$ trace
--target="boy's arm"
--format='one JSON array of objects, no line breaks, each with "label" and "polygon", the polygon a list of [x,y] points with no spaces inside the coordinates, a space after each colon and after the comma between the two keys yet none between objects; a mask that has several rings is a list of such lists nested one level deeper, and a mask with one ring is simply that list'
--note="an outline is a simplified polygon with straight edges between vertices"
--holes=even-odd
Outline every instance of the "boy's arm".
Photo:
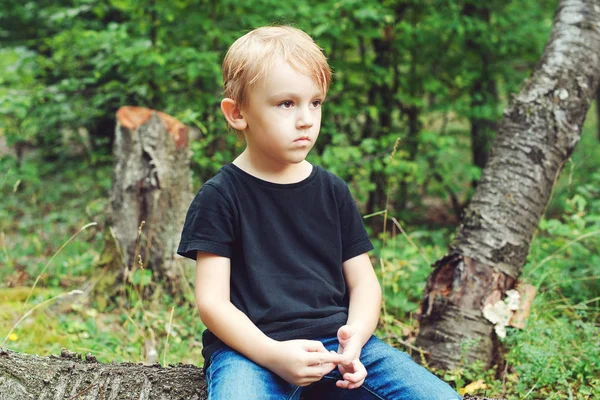
[{"label": "boy's arm", "polygon": [[227,345],[258,364],[272,371],[290,383],[300,386],[304,386],[319,380],[333,369],[341,360],[341,355],[328,352],[320,341],[294,340],[280,342],[269,338],[243,313],[230,302],[230,259],[199,251],[197,255],[196,282],[196,302],[203,322],[211,332]]},{"label": "boy's arm", "polygon": [[359,359],[362,348],[372,335],[376,328],[379,317],[382,298],[381,289],[368,254],[365,253],[343,262],[343,271],[349,293],[349,311],[347,323],[338,330],[339,351],[344,357],[339,367],[343,380],[337,381],[336,385],[341,388],[354,389],[362,385],[366,376],[367,372]]},{"label": "boy's arm", "polygon": [[376,329],[379,318],[382,298],[382,293],[379,283],[368,254],[365,253],[348,260],[343,263],[343,271],[349,293],[349,313],[347,323],[350,327],[352,336],[357,338],[361,349],[372,335]]}]

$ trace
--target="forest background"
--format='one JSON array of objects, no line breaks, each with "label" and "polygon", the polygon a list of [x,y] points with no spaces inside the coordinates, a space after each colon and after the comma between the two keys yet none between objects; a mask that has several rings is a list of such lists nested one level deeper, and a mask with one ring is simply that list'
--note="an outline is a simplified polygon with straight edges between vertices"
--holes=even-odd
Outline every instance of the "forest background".
[{"label": "forest background", "polygon": [[[536,65],[549,34],[557,1],[322,0],[318,1],[81,0],[38,2],[1,0],[0,5],[0,325],[0,346],[33,354],[57,353],[63,348],[95,355],[99,360],[144,362],[156,351],[160,362],[201,364],[200,323],[193,299],[193,263],[180,262],[189,275],[190,288],[183,303],[161,291],[150,270],[138,270],[122,293],[129,300],[112,307],[78,296],[64,303],[65,294],[93,282],[101,272],[95,268],[103,246],[104,211],[111,183],[115,113],[120,106],[137,105],[165,111],[193,129],[192,163],[194,191],[243,149],[243,144],[228,130],[218,108],[222,84],[220,63],[229,44],[253,27],[276,23],[292,24],[308,32],[325,51],[335,74],[324,106],[321,135],[308,160],[333,171],[349,183],[376,248],[373,255],[386,300],[378,335],[408,352],[417,330],[415,315],[432,262],[443,255],[477,182],[505,106]],[[562,173],[534,240],[521,280],[535,286],[537,293],[525,330],[508,329],[506,365],[501,372],[466,363],[450,371],[435,371],[463,393],[486,394],[511,398],[600,398],[600,136],[596,106],[588,114],[581,142]],[[152,298],[140,296],[146,286],[154,289]]]}]

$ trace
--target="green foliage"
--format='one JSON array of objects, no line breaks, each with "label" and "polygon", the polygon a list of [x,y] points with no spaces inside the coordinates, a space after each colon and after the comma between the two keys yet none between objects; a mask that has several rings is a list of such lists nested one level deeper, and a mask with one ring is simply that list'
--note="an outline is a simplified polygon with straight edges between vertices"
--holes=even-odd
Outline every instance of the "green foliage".
[{"label": "green foliage", "polygon": [[[5,279],[16,270],[23,274],[22,278],[36,276],[41,271],[51,255],[55,253],[69,238],[85,225],[102,215],[106,191],[110,182],[110,170],[105,167],[91,171],[86,161],[75,160],[59,165],[35,162],[25,162],[19,167],[13,157],[0,158],[0,235],[4,238],[0,242],[0,265],[5,265],[10,268],[0,268],[0,280]],[[96,255],[93,244],[101,240],[101,233],[93,228],[82,233],[83,241],[76,241],[59,253],[53,260],[52,269],[56,273],[48,277],[56,287],[63,284],[62,280],[72,275],[76,276],[93,266]],[[72,210],[79,210],[76,214]]]},{"label": "green foliage", "polygon": [[[79,159],[64,160],[60,165],[44,163],[38,158],[28,158],[19,168],[14,157],[2,157],[0,161],[0,298],[0,344],[19,318],[34,307],[53,297],[96,281],[103,271],[94,269],[103,246],[102,227],[104,223],[104,212],[112,170],[110,166],[95,165],[92,169],[87,161]],[[86,353],[90,352],[102,361],[144,361],[146,343],[153,343],[162,362],[169,332],[166,362],[202,363],[199,333],[204,329],[192,300],[181,306],[158,290],[146,305],[140,293],[152,280],[151,270],[137,270],[133,277],[133,284],[126,287],[125,293],[133,307],[105,312],[99,311],[99,306],[86,300],[70,300],[57,306],[53,302],[34,312],[14,329],[12,336],[3,346],[29,353],[59,353],[62,347]],[[34,293],[27,305],[24,304],[33,282],[47,264]],[[82,232],[60,250],[63,245],[86,224],[92,221],[100,224]],[[171,308],[175,308],[172,320],[170,314]]]},{"label": "green foliage", "polygon": [[150,270],[137,270],[134,274],[132,279],[132,283],[135,285],[144,286],[148,286],[152,281],[152,271]]},{"label": "green foliage", "polygon": [[600,345],[600,338],[597,327],[593,321],[587,321],[585,313],[556,313],[551,304],[551,298],[541,294],[534,305],[534,311],[528,322],[528,330],[509,334],[506,344],[510,350],[507,359],[512,372],[520,378],[512,383],[510,390],[519,393],[526,393],[531,389],[535,394],[534,398],[561,399],[572,397],[580,399],[600,397],[600,356],[598,349]]},{"label": "green foliage", "polygon": [[[462,206],[472,194],[470,184],[479,174],[479,169],[461,161],[470,158],[470,124],[496,121],[507,96],[515,91],[539,57],[548,33],[556,1],[528,2],[472,1],[422,2],[334,0],[285,3],[272,1],[230,1],[181,0],[170,2],[127,0],[96,2],[88,0],[65,0],[42,5],[27,1],[0,8],[0,25],[10,45],[0,53],[0,68],[9,72],[3,76],[0,92],[0,126],[10,143],[27,142],[41,144],[48,155],[66,151],[61,139],[65,130],[87,129],[93,145],[92,160],[101,159],[112,139],[115,112],[122,105],[137,105],[161,109],[202,132],[200,140],[192,144],[194,169],[201,183],[242,150],[242,145],[226,127],[219,110],[222,83],[220,63],[228,46],[243,33],[255,27],[276,23],[291,23],[309,32],[326,53],[335,75],[325,107],[321,137],[311,158],[350,181],[368,214],[388,207],[390,213],[409,221],[419,217],[423,197],[442,196],[448,206],[452,197]],[[494,132],[486,128],[481,144],[483,152]],[[387,157],[398,143],[395,158]],[[389,208],[384,201],[386,192],[390,194]]]},{"label": "green foliage", "polygon": [[445,229],[433,230],[426,230],[413,227],[410,231],[410,235],[406,236],[402,235],[395,226],[390,223],[387,229],[389,233],[384,236],[385,243],[378,239],[372,239],[374,245],[378,251],[377,255],[383,265],[375,265],[379,276],[386,301],[387,312],[397,316],[407,316],[416,311],[421,300],[426,280],[432,270],[431,263],[445,251],[449,243],[451,232]]}]

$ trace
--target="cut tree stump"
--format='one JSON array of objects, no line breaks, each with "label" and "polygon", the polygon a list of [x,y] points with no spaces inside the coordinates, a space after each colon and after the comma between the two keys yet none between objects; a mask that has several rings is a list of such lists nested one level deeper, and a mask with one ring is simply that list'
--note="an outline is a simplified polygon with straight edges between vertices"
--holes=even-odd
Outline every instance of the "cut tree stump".
[{"label": "cut tree stump", "polygon": [[153,284],[159,281],[164,291],[176,297],[189,290],[183,269],[175,257],[186,213],[193,195],[191,191],[191,171],[189,167],[188,128],[174,118],[164,113],[146,108],[127,106],[118,109],[114,146],[114,168],[111,188],[106,212],[105,247],[100,259],[98,267],[105,269],[103,278],[96,286],[93,297],[102,308],[123,283],[131,282],[135,273],[143,269],[152,271]]}]

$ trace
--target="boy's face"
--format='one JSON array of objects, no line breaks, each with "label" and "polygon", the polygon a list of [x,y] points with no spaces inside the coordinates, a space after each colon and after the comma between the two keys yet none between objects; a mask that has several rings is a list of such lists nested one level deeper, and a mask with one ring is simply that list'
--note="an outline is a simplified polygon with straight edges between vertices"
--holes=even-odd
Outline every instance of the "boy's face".
[{"label": "boy's face", "polygon": [[248,91],[247,105],[242,108],[241,113],[248,124],[245,133],[249,151],[253,152],[256,156],[268,158],[279,164],[294,164],[302,162],[315,143],[319,133],[321,118],[321,104],[325,96],[310,76],[300,73],[282,59],[278,59],[269,72]]}]

